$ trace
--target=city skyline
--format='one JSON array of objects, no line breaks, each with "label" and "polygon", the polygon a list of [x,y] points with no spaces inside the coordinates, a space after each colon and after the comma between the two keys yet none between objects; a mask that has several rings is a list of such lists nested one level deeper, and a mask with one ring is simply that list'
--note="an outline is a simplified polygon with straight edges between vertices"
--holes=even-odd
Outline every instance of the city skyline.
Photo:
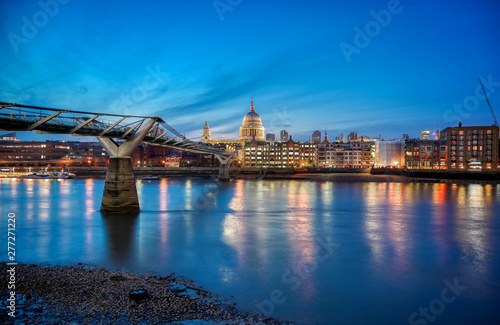
[{"label": "city skyline", "polygon": [[[494,19],[500,5],[493,1],[478,3],[459,2],[431,3],[412,1],[384,1],[335,4],[321,1],[312,5],[285,2],[241,1],[197,1],[193,4],[149,2],[145,4],[116,2],[78,2],[60,1],[1,3],[0,7],[5,16],[1,24],[2,36],[0,44],[5,59],[1,61],[0,96],[2,100],[42,106],[101,112],[160,116],[189,138],[199,141],[206,119],[216,137],[235,138],[252,96],[267,133],[277,134],[285,128],[296,140],[307,141],[314,131],[327,129],[331,137],[353,131],[373,137],[400,138],[405,133],[416,139],[420,131],[455,126],[460,119],[465,126],[493,124],[486,102],[478,90],[477,77],[482,76],[493,106],[499,110],[500,69],[495,61],[498,51],[500,23]],[[61,136],[19,133],[22,139],[57,139]],[[89,140],[82,137],[70,137],[75,140]]]}]

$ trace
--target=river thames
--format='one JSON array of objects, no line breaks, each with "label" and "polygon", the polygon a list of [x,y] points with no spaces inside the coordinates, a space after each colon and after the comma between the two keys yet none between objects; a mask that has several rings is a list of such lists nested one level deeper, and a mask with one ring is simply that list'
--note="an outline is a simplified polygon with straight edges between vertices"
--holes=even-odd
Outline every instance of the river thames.
[{"label": "river thames", "polygon": [[0,236],[0,246],[7,248],[7,220],[9,212],[16,214],[16,256],[18,262],[57,265],[85,263],[139,273],[156,272],[163,275],[174,273],[189,278],[205,288],[237,302],[240,308],[304,324],[496,324],[500,300],[500,185],[476,184],[337,182],[298,180],[237,180],[221,185],[211,178],[171,178],[158,181],[137,181],[137,187],[142,211],[138,216],[102,215],[99,211],[104,181],[95,179],[51,180],[0,179],[0,212],[4,236]]}]

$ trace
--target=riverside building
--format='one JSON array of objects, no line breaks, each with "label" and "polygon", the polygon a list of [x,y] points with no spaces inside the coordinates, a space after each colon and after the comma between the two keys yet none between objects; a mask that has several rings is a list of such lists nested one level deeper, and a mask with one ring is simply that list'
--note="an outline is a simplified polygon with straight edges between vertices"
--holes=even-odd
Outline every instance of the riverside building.
[{"label": "riverside building", "polygon": [[492,126],[475,126],[463,127],[461,121],[457,127],[449,127],[441,131],[440,138],[446,141],[448,155],[447,160],[447,170],[453,170],[479,171],[486,170],[499,170],[499,127],[494,125]]},{"label": "riverside building", "polygon": [[252,99],[249,112],[244,116],[239,134],[239,139],[229,140],[222,140],[212,139],[208,122],[206,122],[203,131],[202,142],[213,145],[231,152],[236,150],[237,154],[238,165],[242,167],[292,167],[311,166],[315,165],[316,146],[314,143],[294,141],[290,136],[288,139],[288,134],[284,129],[280,133],[280,141],[271,140],[275,135],[268,137],[269,140],[265,139],[265,130],[261,118],[255,110],[253,99]]},{"label": "riverside building", "polygon": [[413,139],[405,142],[405,160],[407,169],[447,169],[447,146],[446,141],[440,140],[429,140]]}]

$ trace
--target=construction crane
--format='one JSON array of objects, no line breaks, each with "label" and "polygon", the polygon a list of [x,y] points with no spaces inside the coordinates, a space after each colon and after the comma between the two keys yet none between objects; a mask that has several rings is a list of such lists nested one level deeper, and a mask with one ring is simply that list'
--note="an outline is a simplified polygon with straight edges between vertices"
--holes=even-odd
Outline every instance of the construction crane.
[{"label": "construction crane", "polygon": [[482,90],[483,92],[488,105],[493,119],[494,120],[494,124],[495,126],[499,126],[499,124],[496,117],[493,109],[488,98],[485,88],[481,80],[481,77],[478,77],[479,82],[482,88]]}]

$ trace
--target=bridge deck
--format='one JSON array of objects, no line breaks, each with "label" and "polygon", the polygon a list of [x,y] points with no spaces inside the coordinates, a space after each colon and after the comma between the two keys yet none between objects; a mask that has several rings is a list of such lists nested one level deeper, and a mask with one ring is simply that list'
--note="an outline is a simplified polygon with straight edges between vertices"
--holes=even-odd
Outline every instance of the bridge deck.
[{"label": "bridge deck", "polygon": [[193,142],[174,129],[161,118],[152,116],[137,116],[89,112],[59,109],[41,107],[4,102],[0,102],[0,130],[9,131],[34,131],[38,133],[61,134],[68,134],[80,136],[96,136],[126,140],[131,138],[144,123],[152,119],[156,121],[142,141],[146,143],[199,153],[216,154],[226,156],[230,153],[199,142]]}]

